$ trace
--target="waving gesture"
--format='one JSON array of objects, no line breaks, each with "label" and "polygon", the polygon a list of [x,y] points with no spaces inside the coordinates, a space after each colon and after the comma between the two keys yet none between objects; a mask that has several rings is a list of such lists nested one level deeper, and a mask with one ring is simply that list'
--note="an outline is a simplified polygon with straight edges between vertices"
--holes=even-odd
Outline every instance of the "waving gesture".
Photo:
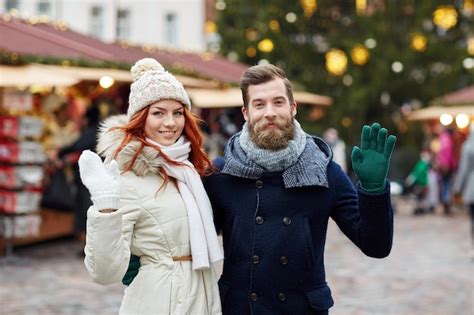
[{"label": "waving gesture", "polygon": [[117,164],[115,160],[113,160],[108,164],[104,164],[97,154],[89,150],[84,150],[79,159],[80,176],[83,183],[88,189],[91,195],[91,198],[97,210],[110,209],[117,209],[118,205],[120,189],[120,172]]},{"label": "waving gesture", "polygon": [[353,169],[360,181],[362,188],[368,191],[375,192],[384,191],[386,179],[388,173],[390,158],[394,148],[396,140],[395,136],[391,135],[387,137],[388,133],[387,129],[381,127],[379,123],[374,123],[371,127],[365,125],[362,130],[361,141],[361,147],[354,147],[351,156]]}]

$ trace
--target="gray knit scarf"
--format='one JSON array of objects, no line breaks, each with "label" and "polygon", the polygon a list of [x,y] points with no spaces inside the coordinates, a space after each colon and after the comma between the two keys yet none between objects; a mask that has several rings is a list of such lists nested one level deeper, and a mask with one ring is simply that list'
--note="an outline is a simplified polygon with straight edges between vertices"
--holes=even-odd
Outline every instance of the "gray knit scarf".
[{"label": "gray knit scarf", "polygon": [[327,170],[327,166],[332,157],[332,153],[329,147],[322,139],[308,135],[302,130],[298,122],[295,119],[295,139],[291,140],[287,148],[277,151],[264,150],[257,147],[249,138],[246,124],[241,131],[230,138],[225,151],[225,160],[223,168],[221,172],[229,175],[251,179],[258,179],[266,172],[274,172],[283,171],[282,177],[286,188],[310,186],[321,186],[328,187]]},{"label": "gray knit scarf", "polygon": [[247,122],[243,126],[239,140],[240,146],[251,160],[266,171],[271,172],[276,172],[285,170],[296,162],[306,146],[306,136],[299,123],[294,119],[294,138],[288,142],[288,146],[280,150],[272,150],[262,149],[255,144],[250,138],[249,125]]}]

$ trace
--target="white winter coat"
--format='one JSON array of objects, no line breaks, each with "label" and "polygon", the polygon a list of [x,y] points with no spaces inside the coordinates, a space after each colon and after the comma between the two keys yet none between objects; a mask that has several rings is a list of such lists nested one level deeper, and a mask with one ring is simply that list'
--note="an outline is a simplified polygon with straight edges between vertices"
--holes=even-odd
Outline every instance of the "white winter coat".
[{"label": "white winter coat", "polygon": [[[191,261],[173,261],[172,257],[191,255],[187,212],[179,191],[171,181],[159,191],[164,179],[158,173],[160,161],[155,150],[150,147],[146,147],[139,156],[132,170],[121,175],[121,195],[118,211],[111,213],[100,213],[92,206],[88,211],[86,252],[85,265],[94,281],[105,285],[121,281],[129,265],[130,253],[139,256],[141,266],[138,274],[129,287],[125,289],[124,296],[119,314],[194,314],[198,315],[221,314],[219,294],[214,267],[205,270],[193,271]],[[104,133],[111,127],[125,123],[125,116],[114,116],[107,120],[99,135],[98,151],[109,160],[122,139],[123,133],[119,131]],[[140,143],[132,140],[116,159],[122,171],[127,166]]]}]

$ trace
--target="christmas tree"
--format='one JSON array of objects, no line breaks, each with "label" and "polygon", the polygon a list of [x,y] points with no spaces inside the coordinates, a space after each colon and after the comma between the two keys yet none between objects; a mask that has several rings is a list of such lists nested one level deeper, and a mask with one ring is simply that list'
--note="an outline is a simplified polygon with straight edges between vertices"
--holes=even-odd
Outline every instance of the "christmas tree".
[{"label": "christmas tree", "polygon": [[[322,1],[310,0],[290,1],[278,0],[270,1],[216,0],[218,32],[221,38],[220,52],[234,59],[250,64],[268,61],[282,67],[297,88],[333,97],[334,103],[327,111],[323,119],[311,122],[310,107],[299,106],[299,118],[307,132],[319,134],[327,127],[336,127],[344,138],[352,145],[359,139],[361,125],[377,121],[398,134],[414,131],[413,124],[407,125],[403,113],[426,105],[436,97],[474,83],[474,28],[473,1],[385,1],[381,0],[333,1]],[[400,137],[399,145],[410,145],[421,140],[416,137]]]}]

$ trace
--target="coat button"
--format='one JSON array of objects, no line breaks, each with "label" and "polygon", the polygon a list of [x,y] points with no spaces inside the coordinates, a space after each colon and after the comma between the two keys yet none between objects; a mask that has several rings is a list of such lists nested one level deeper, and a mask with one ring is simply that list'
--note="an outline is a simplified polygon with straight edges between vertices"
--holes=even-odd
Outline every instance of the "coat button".
[{"label": "coat button", "polygon": [[256,224],[260,224],[259,225],[263,224],[264,220],[262,216],[257,216],[255,219]]},{"label": "coat button", "polygon": [[255,255],[252,257],[252,263],[254,264],[258,264],[260,261],[259,256]]},{"label": "coat button", "polygon": [[250,299],[255,302],[256,301],[258,300],[258,297],[256,293],[251,293],[250,295]]},{"label": "coat button", "polygon": [[279,293],[278,298],[281,302],[284,302],[286,299],[286,295],[283,293]]},{"label": "coat button", "polygon": [[263,181],[259,180],[257,180],[256,183],[256,187],[260,189],[261,188],[263,187]]},{"label": "coat button", "polygon": [[286,225],[290,225],[291,223],[291,218],[289,217],[284,217],[283,219],[283,223]]},{"label": "coat button", "polygon": [[287,265],[288,263],[288,258],[286,256],[282,256],[280,259],[280,263],[283,265]]}]

